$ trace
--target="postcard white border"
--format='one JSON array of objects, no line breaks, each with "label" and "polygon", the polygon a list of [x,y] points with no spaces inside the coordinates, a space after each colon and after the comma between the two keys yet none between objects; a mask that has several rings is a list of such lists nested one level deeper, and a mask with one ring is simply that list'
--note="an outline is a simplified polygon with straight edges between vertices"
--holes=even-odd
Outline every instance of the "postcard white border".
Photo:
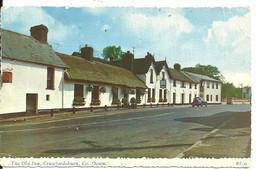
[{"label": "postcard white border", "polygon": [[[81,163],[88,160],[90,164],[93,161],[102,163],[105,162],[106,166],[99,166],[91,165],[88,167],[158,167],[156,166],[163,167],[228,167],[243,168],[248,167],[255,168],[258,166],[257,161],[259,146],[260,141],[255,130],[260,126],[258,121],[259,117],[258,97],[256,93],[260,93],[259,80],[259,75],[260,70],[259,61],[259,51],[260,37],[259,32],[260,28],[259,23],[260,10],[258,1],[254,0],[159,0],[161,1],[153,0],[81,0],[22,0],[3,0],[3,7],[16,6],[42,6],[65,7],[110,7],[114,6],[121,7],[126,7],[130,6],[137,7],[170,7],[174,8],[179,7],[250,7],[251,12],[252,36],[251,55],[252,77],[252,89],[253,93],[252,97],[252,146],[251,159],[244,158],[242,159],[235,158],[207,159],[203,158],[183,159],[173,158],[175,159],[150,159],[144,158],[134,159],[116,158],[118,159],[100,158],[25,158],[0,158],[0,163],[2,166],[15,167],[44,167],[42,166],[12,166],[11,163],[14,160],[18,162],[27,161],[31,162],[36,161],[41,163],[46,160],[50,162],[63,162],[64,160],[68,161]],[[238,166],[237,163],[246,164],[247,166],[244,165]],[[57,166],[64,168],[74,166]],[[81,165],[73,167],[85,167]]]}]

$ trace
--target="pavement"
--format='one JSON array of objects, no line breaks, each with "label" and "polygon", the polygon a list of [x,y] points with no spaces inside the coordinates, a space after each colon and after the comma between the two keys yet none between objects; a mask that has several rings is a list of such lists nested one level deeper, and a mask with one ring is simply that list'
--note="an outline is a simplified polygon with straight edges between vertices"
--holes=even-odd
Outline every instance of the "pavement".
[{"label": "pavement", "polygon": [[77,112],[74,116],[70,113],[62,113],[56,114],[52,117],[48,115],[35,116],[31,117],[23,117],[0,120],[0,157],[105,157],[115,158],[120,157],[139,158],[143,157],[156,158],[171,158],[178,157],[182,158],[193,157],[249,157],[250,153],[251,141],[250,115],[251,105],[211,105],[207,107],[201,107],[191,108],[190,106],[178,107],[167,107],[121,110],[112,110],[104,112]]}]

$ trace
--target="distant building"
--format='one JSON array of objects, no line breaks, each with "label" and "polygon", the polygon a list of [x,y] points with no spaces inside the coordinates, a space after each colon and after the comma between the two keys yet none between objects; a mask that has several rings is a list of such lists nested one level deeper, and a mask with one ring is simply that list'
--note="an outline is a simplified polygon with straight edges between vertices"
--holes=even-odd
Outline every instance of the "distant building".
[{"label": "distant building", "polygon": [[242,99],[251,99],[251,87],[245,87],[243,88],[242,89]]},{"label": "distant building", "polygon": [[200,84],[199,92],[199,96],[203,97],[208,103],[221,103],[221,81],[219,80],[214,79],[208,76],[184,71],[185,74]]},{"label": "distant building", "polygon": [[200,86],[199,88],[199,83],[188,76],[182,71],[181,70],[181,65],[177,63],[176,62],[173,69],[169,67],[169,71],[171,75],[171,93],[172,103],[177,104],[191,104],[193,100],[195,97],[199,97],[199,92]]}]

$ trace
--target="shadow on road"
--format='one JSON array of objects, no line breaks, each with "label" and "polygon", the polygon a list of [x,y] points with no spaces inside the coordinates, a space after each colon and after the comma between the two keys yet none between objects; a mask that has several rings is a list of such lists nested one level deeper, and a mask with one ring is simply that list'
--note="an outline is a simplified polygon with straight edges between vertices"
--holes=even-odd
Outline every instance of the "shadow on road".
[{"label": "shadow on road", "polygon": [[208,116],[196,117],[190,117],[174,119],[177,121],[186,122],[196,123],[211,127],[212,128],[194,128],[190,130],[208,131],[211,131],[217,128],[226,122],[234,117],[234,119],[224,126],[223,125],[222,129],[230,129],[245,128],[249,128],[251,125],[251,112],[249,111],[247,112],[223,112],[216,114]]},{"label": "shadow on road", "polygon": [[136,150],[151,149],[162,148],[185,147],[189,147],[193,144],[177,144],[163,145],[153,146],[135,147],[103,147],[95,145],[94,142],[90,141],[87,141],[86,143],[93,146],[93,148],[88,148],[70,149],[66,149],[50,150],[44,151],[44,153],[59,154],[76,155],[76,154],[85,153],[94,153],[107,152],[131,150]]}]

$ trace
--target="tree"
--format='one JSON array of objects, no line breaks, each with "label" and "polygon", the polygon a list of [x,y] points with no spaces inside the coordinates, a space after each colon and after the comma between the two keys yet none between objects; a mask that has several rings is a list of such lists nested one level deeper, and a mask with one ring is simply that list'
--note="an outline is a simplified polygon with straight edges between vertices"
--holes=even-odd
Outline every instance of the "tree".
[{"label": "tree", "polygon": [[222,84],[222,87],[221,92],[222,98],[231,97],[243,98],[242,97],[242,88],[237,88],[232,84],[234,83],[226,83]]},{"label": "tree", "polygon": [[123,54],[125,53],[122,51],[120,46],[116,47],[117,46],[109,46],[103,49],[103,53],[102,55],[104,59],[108,60],[110,59],[111,61],[111,59],[115,61],[118,60],[120,60],[121,59]]},{"label": "tree", "polygon": [[188,67],[181,69],[184,71],[186,71],[199,74],[206,75],[212,78],[219,80],[224,81],[224,78],[219,70],[216,66],[208,65],[202,65],[198,64],[194,67]]}]

